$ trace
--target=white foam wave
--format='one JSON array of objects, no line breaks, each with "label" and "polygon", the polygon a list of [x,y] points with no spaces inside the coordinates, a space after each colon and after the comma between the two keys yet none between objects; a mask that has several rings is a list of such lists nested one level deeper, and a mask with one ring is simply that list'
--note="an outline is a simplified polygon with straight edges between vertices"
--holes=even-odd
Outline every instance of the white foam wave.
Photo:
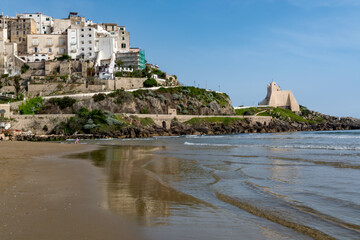
[{"label": "white foam wave", "polygon": [[220,144],[204,143],[199,143],[185,142],[184,145],[197,146],[225,146],[230,147],[235,146],[237,145],[225,144]]}]

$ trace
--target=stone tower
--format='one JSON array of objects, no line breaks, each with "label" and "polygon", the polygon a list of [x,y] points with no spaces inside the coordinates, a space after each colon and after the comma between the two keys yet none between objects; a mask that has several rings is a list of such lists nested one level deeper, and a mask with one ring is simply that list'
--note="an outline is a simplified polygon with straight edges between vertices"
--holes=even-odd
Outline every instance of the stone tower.
[{"label": "stone tower", "polygon": [[273,107],[279,107],[291,109],[292,111],[296,112],[300,111],[300,107],[294,96],[290,90],[281,90],[279,86],[277,86],[275,82],[271,82],[267,87],[267,94],[266,98],[258,105],[265,105]]}]

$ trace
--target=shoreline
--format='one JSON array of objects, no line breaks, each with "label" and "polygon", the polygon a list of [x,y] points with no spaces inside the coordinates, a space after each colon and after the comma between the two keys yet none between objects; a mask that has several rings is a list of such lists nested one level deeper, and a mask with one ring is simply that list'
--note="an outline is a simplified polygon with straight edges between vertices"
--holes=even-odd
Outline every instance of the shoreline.
[{"label": "shoreline", "polygon": [[243,127],[237,128],[227,126],[223,126],[216,129],[218,132],[210,132],[205,126],[200,126],[191,130],[186,129],[181,133],[177,132],[175,133],[167,131],[151,133],[146,129],[144,130],[135,128],[134,127],[135,131],[131,130],[127,133],[123,135],[119,135],[111,132],[107,133],[82,134],[70,135],[56,135],[52,134],[44,135],[20,135],[16,136],[14,140],[20,142],[26,141],[35,142],[50,142],[72,140],[78,139],[83,140],[94,139],[92,140],[101,139],[131,139],[140,138],[163,137],[172,137],[194,135],[206,135],[210,136],[225,135],[241,134],[266,133],[279,133],[302,132],[314,132],[333,131],[337,131],[360,130],[360,127],[356,127],[322,128],[298,129],[294,128],[282,129],[284,126],[273,129],[266,128],[262,125],[258,124],[253,126],[253,128],[244,129]]},{"label": "shoreline", "polygon": [[119,235],[123,239],[141,239],[139,235],[135,233],[135,228],[120,216],[114,214],[108,210],[105,190],[103,186],[105,175],[88,161],[66,158],[66,155],[92,151],[98,148],[94,145],[20,142],[0,142],[0,165],[1,169],[0,182],[0,213],[2,217],[0,221],[0,239],[31,239],[119,239]]}]

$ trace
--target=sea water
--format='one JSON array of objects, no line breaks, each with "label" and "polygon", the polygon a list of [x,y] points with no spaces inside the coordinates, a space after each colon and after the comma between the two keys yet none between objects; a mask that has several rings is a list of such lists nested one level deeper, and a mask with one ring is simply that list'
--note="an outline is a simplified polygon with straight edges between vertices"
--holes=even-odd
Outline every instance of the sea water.
[{"label": "sea water", "polygon": [[125,216],[139,226],[149,239],[339,239],[360,239],[360,131],[331,131],[327,132],[306,132],[263,134],[247,134],[212,136],[159,137],[142,139],[130,139],[90,140],[82,142],[101,144],[103,148],[89,153],[81,154],[82,158],[90,159],[96,166],[101,167],[106,175],[106,183],[108,206],[111,211]]}]

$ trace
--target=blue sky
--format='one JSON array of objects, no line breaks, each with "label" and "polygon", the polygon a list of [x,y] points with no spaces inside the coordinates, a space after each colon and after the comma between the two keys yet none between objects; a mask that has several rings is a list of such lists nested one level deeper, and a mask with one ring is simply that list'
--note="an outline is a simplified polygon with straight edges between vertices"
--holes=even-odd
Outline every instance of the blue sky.
[{"label": "blue sky", "polygon": [[77,11],[81,15],[96,22],[113,22],[126,26],[130,34],[132,47],[140,47],[146,51],[146,57],[149,62],[156,64],[169,73],[178,75],[180,82],[186,85],[194,85],[223,91],[229,94],[235,106],[256,104],[266,96],[266,85],[274,79],[284,90],[292,90],[299,103],[313,110],[337,116],[349,116],[360,117],[360,23],[360,0],[200,0],[134,0],[130,1],[86,0],[70,1],[14,0],[0,2],[0,10],[8,15],[26,12],[40,12],[58,18],[66,18],[69,11]]}]

